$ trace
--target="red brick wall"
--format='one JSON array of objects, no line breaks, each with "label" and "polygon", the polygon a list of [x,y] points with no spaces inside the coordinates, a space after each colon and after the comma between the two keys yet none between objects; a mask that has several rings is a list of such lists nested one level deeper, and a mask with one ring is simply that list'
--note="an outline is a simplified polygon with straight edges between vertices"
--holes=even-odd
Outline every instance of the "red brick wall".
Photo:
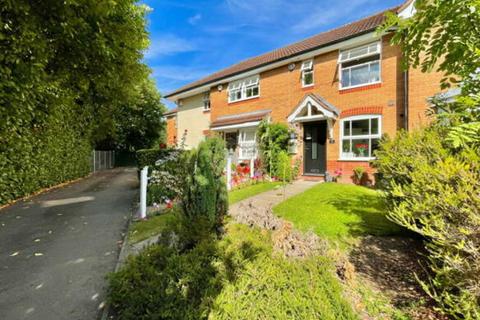
[{"label": "red brick wall", "polygon": [[167,144],[168,146],[172,146],[176,144],[177,138],[177,137],[176,116],[168,116],[166,122]]}]

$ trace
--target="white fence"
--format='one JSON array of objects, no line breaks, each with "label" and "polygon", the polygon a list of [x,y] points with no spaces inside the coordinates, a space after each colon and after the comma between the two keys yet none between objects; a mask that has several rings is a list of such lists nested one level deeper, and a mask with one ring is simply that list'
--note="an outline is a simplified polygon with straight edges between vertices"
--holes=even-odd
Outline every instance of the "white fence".
[{"label": "white fence", "polygon": [[92,151],[92,172],[95,172],[114,168],[115,164],[115,151],[103,151],[96,150]]}]

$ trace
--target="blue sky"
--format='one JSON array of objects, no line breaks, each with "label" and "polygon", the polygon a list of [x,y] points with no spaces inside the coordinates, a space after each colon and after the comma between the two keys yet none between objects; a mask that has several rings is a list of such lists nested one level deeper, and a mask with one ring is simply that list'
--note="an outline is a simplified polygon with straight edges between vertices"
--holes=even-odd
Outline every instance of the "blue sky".
[{"label": "blue sky", "polygon": [[154,78],[161,93],[165,94],[183,85],[250,57],[255,56],[350,22],[388,8],[401,4],[403,0],[307,0],[303,1],[287,0],[219,0],[215,1],[195,0],[180,1],[176,0],[143,0],[152,10],[148,17],[148,27],[151,42],[150,47],[145,54],[145,61],[152,69]]}]

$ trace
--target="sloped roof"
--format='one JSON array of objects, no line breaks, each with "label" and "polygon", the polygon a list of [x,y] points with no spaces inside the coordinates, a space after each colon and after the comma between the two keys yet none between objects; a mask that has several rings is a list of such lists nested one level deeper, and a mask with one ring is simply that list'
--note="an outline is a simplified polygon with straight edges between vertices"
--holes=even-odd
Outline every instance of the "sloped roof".
[{"label": "sloped roof", "polygon": [[244,123],[249,122],[260,121],[262,120],[271,113],[271,110],[259,110],[256,111],[231,115],[219,117],[211,123],[210,127],[212,128],[224,126],[228,125],[232,125]]},{"label": "sloped roof", "polygon": [[163,116],[171,116],[177,113],[178,112],[178,108],[174,108],[174,109],[169,110],[163,113]]},{"label": "sloped roof", "polygon": [[305,53],[311,51],[342,41],[373,31],[385,21],[386,12],[395,12],[400,6],[392,8],[354,22],[345,25],[338,28],[327,31],[293,44],[272,51],[243,61],[226,68],[201,79],[186,85],[164,96],[167,98],[176,95],[201,86],[241,73],[260,67]]}]

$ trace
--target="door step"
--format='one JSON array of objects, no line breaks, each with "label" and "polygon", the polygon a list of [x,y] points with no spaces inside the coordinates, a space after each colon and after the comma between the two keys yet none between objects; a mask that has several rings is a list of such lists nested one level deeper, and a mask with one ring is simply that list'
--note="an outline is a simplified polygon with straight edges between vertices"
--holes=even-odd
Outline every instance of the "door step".
[{"label": "door step", "polygon": [[325,181],[325,176],[323,175],[302,175],[301,178],[302,180],[307,181]]}]

